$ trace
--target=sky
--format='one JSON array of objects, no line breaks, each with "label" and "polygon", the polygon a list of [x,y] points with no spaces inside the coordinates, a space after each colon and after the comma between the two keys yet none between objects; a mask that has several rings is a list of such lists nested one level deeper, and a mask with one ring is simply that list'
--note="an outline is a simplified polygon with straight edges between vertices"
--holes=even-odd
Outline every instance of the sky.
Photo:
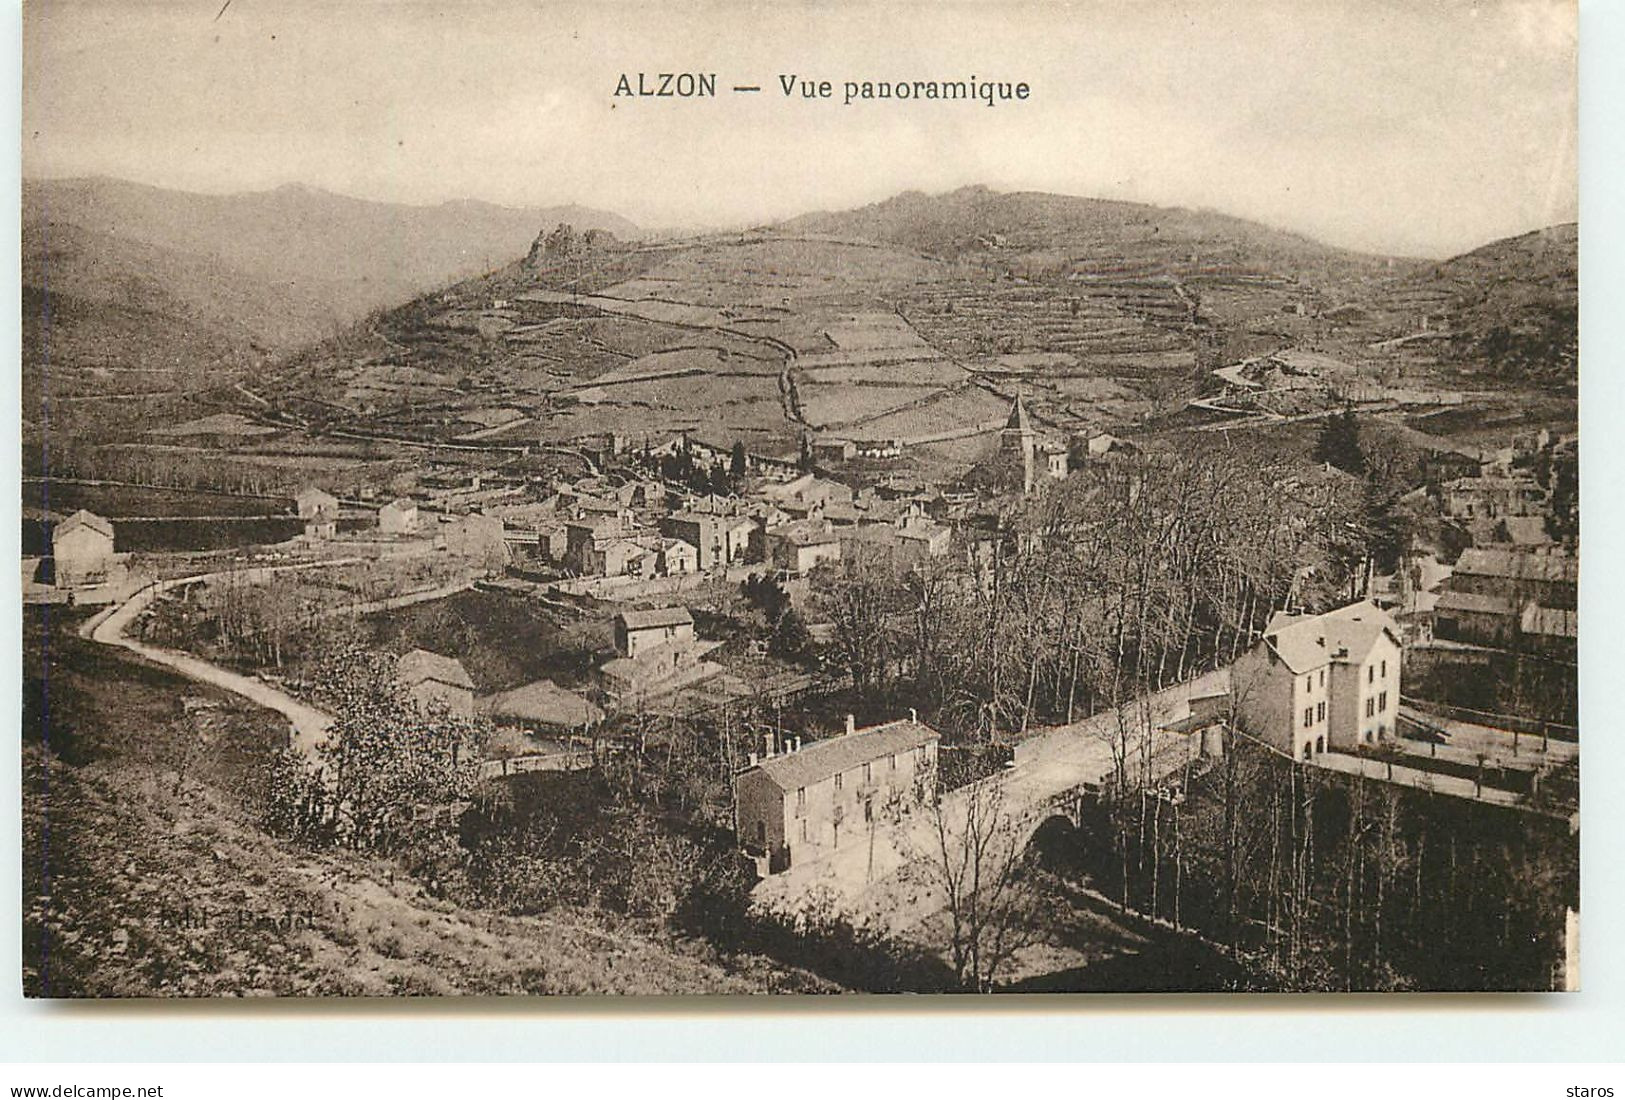
[{"label": "sky", "polygon": [[[970,184],[1216,209],[1368,252],[1438,257],[1577,216],[1576,7],[1565,0],[1205,0],[1102,0],[984,3],[543,3],[263,0],[31,0],[24,9],[23,162],[26,177],[104,175],[186,190],[229,193],[299,183],[365,198],[420,204],[470,198],[520,207],[582,202],[663,229],[736,226],[879,201],[905,189],[935,193]],[[843,81],[965,80],[971,77],[1029,84],[1029,99],[990,107],[964,102],[842,101]],[[719,96],[699,99],[614,97],[617,80],[640,73],[715,72]],[[780,74],[832,82],[833,100],[787,99],[778,89]],[[732,93],[733,84],[762,85],[758,94]]]}]

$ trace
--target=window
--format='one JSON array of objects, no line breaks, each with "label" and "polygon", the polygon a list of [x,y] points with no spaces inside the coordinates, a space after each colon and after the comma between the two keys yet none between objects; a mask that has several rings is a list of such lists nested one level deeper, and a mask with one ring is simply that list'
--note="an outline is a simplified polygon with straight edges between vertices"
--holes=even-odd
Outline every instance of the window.
[{"label": "window", "polygon": [[1316,721],[1323,721],[1325,717],[1325,712],[1326,706],[1325,702],[1320,702],[1317,706]]},{"label": "window", "polygon": [[1377,711],[1385,713],[1387,709],[1387,693],[1384,691],[1379,694]]},{"label": "window", "polygon": [[796,794],[796,807],[798,811],[804,811],[806,803],[806,791],[805,787],[798,787]]},{"label": "window", "polygon": [[1368,697],[1365,701],[1365,716],[1370,717],[1374,715],[1374,705],[1375,699]]},{"label": "window", "polygon": [[[843,773],[837,772],[834,776],[834,789],[839,792],[843,787]],[[1369,704],[1368,706],[1368,714],[1369,712]]]},{"label": "window", "polygon": [[1320,686],[1324,687],[1325,683],[1325,678],[1326,674],[1323,668],[1319,673],[1319,682]]},{"label": "window", "polygon": [[1306,691],[1314,689],[1314,679],[1312,675],[1306,678]]},{"label": "window", "polygon": [[894,771],[896,770],[896,757],[895,753],[889,756],[889,770]]},{"label": "window", "polygon": [[1306,728],[1312,725],[1314,712],[1313,706],[1305,709],[1303,717],[1303,724]]},{"label": "window", "polygon": [[873,822],[873,807],[872,800],[866,799],[864,803],[864,813],[866,822]]},{"label": "window", "polygon": [[803,843],[808,842],[808,822],[804,817],[800,824],[800,838]]},{"label": "window", "polygon": [[1376,666],[1368,666],[1368,683],[1373,683],[1375,678]]},{"label": "window", "polygon": [[1312,742],[1304,742],[1302,749],[1302,757],[1305,761],[1311,759],[1312,753]]},{"label": "window", "polygon": [[1386,679],[1387,672],[1386,667],[1386,661],[1384,658],[1381,662],[1381,674],[1384,679]]},{"label": "window", "polygon": [[863,766],[863,778],[865,783],[869,783],[872,779],[872,767],[871,763],[867,762]]}]

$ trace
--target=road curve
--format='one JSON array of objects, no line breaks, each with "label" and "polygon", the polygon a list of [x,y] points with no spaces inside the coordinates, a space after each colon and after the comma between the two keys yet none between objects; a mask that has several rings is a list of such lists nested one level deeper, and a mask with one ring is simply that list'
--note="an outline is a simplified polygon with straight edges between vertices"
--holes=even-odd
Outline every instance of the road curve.
[{"label": "road curve", "polygon": [[227,670],[187,653],[145,644],[126,635],[127,628],[158,596],[174,588],[193,583],[213,581],[230,574],[262,581],[274,573],[344,564],[344,560],[288,566],[264,567],[193,575],[156,582],[141,589],[106,614],[93,619],[87,636],[99,643],[122,647],[144,658],[170,668],[195,681],[225,690],[285,716],[290,722],[289,746],[307,755],[314,756],[333,720],[329,715],[260,680]]}]

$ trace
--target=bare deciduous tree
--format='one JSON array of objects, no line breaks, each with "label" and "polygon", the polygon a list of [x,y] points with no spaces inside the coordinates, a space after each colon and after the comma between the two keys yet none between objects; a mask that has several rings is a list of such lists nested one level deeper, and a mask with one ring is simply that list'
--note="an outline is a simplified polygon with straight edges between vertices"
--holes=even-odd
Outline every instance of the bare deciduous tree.
[{"label": "bare deciduous tree", "polygon": [[1002,782],[993,777],[931,800],[932,848],[922,860],[931,881],[942,891],[949,928],[949,946],[956,976],[964,989],[987,992],[1014,952],[1029,941],[1036,930],[1036,896],[1026,857],[1027,832],[1007,807]]}]

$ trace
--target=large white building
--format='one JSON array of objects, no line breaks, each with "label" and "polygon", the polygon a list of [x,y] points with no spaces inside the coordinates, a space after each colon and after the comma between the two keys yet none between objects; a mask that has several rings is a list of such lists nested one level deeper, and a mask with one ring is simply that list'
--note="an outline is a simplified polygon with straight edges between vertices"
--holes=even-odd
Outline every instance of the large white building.
[{"label": "large white building", "polygon": [[1402,650],[1398,628],[1391,616],[1372,602],[1363,601],[1320,615],[1275,614],[1258,642],[1237,660],[1232,670],[1232,692],[1240,728],[1297,759],[1311,759],[1315,753],[1378,743],[1394,736],[1399,705]]}]

